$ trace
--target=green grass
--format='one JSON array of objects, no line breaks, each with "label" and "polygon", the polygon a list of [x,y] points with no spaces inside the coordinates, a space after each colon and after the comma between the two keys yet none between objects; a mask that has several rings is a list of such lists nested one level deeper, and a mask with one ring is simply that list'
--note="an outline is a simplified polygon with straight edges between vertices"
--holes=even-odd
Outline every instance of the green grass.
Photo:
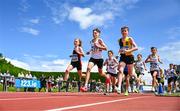
[{"label": "green grass", "polygon": [[180,92],[175,92],[177,93],[172,93],[170,96],[167,92],[164,96],[168,96],[172,97],[175,96],[180,97]]}]

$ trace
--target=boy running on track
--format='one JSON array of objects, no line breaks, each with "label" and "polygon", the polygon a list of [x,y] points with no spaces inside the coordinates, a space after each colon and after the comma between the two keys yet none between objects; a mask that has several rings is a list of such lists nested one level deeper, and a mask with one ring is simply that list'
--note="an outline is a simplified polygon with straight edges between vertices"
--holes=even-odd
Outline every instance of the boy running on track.
[{"label": "boy running on track", "polygon": [[124,69],[127,64],[128,71],[128,75],[126,81],[126,87],[125,96],[129,95],[128,94],[129,80],[129,76],[133,76],[135,74],[134,71],[134,57],[133,52],[137,50],[138,50],[138,48],[135,42],[132,37],[129,36],[129,28],[126,26],[122,27],[121,30],[122,38],[119,39],[119,44],[120,48],[119,52],[121,56],[120,58],[118,70],[119,70],[118,79],[118,88],[117,92],[120,93],[121,93],[121,89],[122,79]]},{"label": "boy running on track", "polygon": [[174,65],[173,69],[175,70],[174,81],[174,88],[173,92],[175,93],[176,92],[177,84],[178,74],[177,65]]},{"label": "boy running on track", "polygon": [[84,53],[82,47],[82,43],[80,39],[78,38],[77,37],[74,41],[74,49],[72,55],[70,55],[71,59],[71,62],[68,66],[65,72],[64,82],[65,81],[67,81],[68,80],[70,71],[74,69],[74,68],[78,68],[77,69],[79,75],[79,79],[81,82],[81,78],[85,76],[86,75],[82,73],[82,68],[81,57],[84,57]]},{"label": "boy running on track", "polygon": [[[103,67],[103,63],[102,50],[107,50],[107,47],[103,41],[100,37],[100,35],[101,31],[97,28],[93,30],[93,38],[90,43],[91,43],[91,49],[88,53],[87,51],[87,54],[91,54],[91,57],[88,63],[86,75],[85,83],[84,87],[80,88],[82,89],[80,90],[84,92],[88,90],[87,88],[89,79],[90,77],[90,73],[92,68],[96,65],[98,66],[98,71],[101,76],[106,77],[106,75],[103,71],[102,69]],[[108,82],[109,84],[110,80],[108,78],[106,82]]]},{"label": "boy running on track", "polygon": [[145,63],[142,59],[142,55],[140,54],[138,54],[137,57],[137,61],[135,63],[135,68],[137,76],[137,84],[136,89],[140,90],[139,89],[140,85],[140,81],[142,81],[142,78],[144,74],[147,69]]},{"label": "boy running on track", "polygon": [[155,47],[151,47],[151,53],[153,53],[149,55],[145,61],[145,63],[151,62],[150,63],[150,71],[152,78],[152,91],[154,92],[156,88],[157,84],[158,86],[158,81],[157,81],[160,75],[159,74],[160,66],[159,68],[159,63],[162,63],[160,59],[160,57],[157,53],[157,48]]},{"label": "boy running on track", "polygon": [[[171,64],[170,63],[169,68],[167,71],[168,85],[168,93],[171,94],[172,92],[172,87],[175,80],[174,79],[175,74],[176,76],[176,71],[174,70],[174,66],[175,65]],[[174,85],[175,85],[175,84],[174,83]]]},{"label": "boy running on track", "polygon": [[[115,89],[115,85],[117,74],[118,61],[117,60],[113,55],[113,51],[111,50],[109,50],[108,53],[108,57],[106,60],[105,59],[104,66],[107,66],[106,71],[107,69],[107,78],[110,78],[111,80],[113,92]],[[107,84],[106,85],[106,91],[105,95],[109,93],[110,91],[110,83],[109,83]]]}]

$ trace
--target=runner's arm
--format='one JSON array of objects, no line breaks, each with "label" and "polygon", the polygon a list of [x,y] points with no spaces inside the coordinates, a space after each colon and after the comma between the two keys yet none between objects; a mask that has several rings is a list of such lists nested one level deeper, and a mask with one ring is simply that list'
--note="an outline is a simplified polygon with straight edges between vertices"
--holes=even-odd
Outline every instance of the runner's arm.
[{"label": "runner's arm", "polygon": [[144,67],[147,72],[147,68],[145,62],[143,62]]},{"label": "runner's arm", "polygon": [[84,52],[82,48],[80,47],[79,47],[74,50],[80,55],[84,57]]},{"label": "runner's arm", "polygon": [[107,58],[103,64],[105,67],[107,64]]},{"label": "runner's arm", "polygon": [[163,64],[163,63],[158,55],[158,59],[159,63]]},{"label": "runner's arm", "polygon": [[145,61],[145,63],[151,62],[150,57],[149,55]]},{"label": "runner's arm", "polygon": [[107,50],[107,47],[104,42],[100,39],[98,41],[100,45],[95,44],[96,46],[97,47],[102,50]]}]

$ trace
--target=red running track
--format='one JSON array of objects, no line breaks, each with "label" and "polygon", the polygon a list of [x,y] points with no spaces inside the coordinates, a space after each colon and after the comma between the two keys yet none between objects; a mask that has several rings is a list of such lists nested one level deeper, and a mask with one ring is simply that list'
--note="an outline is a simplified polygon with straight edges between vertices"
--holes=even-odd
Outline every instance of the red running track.
[{"label": "red running track", "polygon": [[131,94],[128,96],[113,94],[106,96],[102,94],[98,93],[44,93],[16,92],[1,92],[0,95],[0,111],[8,111],[12,110],[17,111],[23,111],[27,110],[32,111],[48,110],[53,111],[180,111],[180,97],[163,97],[155,96],[152,94]]}]

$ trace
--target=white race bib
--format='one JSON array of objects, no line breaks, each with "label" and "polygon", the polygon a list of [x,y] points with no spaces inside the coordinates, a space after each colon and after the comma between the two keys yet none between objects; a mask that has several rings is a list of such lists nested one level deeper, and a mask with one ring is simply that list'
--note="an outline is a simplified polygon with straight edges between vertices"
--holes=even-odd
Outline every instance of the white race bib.
[{"label": "white race bib", "polygon": [[72,62],[77,62],[78,60],[78,55],[77,54],[73,54],[72,57]]}]

